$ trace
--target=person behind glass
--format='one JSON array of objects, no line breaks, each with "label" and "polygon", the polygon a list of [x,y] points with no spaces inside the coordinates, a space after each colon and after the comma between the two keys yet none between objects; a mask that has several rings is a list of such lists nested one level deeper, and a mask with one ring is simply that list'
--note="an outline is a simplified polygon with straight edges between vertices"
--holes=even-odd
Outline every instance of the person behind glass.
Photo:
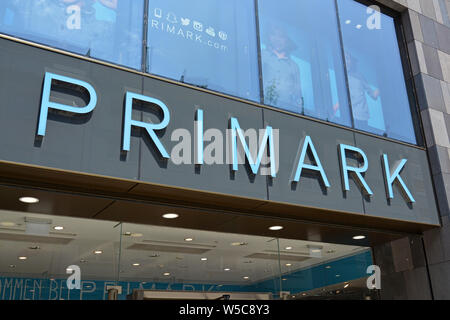
[{"label": "person behind glass", "polygon": [[373,100],[377,101],[381,91],[377,89],[373,89],[368,83],[363,75],[358,71],[358,61],[350,53],[346,53],[345,57],[348,71],[348,77],[350,92],[354,122],[356,128],[363,130],[369,130],[369,126],[368,122],[370,118],[370,113],[366,96],[366,92]]},{"label": "person behind glass", "polygon": [[290,53],[295,49],[295,45],[286,33],[280,27],[272,26],[269,30],[266,40],[266,47],[262,54],[262,58],[263,80],[265,103],[298,113],[303,113],[303,101],[300,77],[300,67],[290,58]]}]

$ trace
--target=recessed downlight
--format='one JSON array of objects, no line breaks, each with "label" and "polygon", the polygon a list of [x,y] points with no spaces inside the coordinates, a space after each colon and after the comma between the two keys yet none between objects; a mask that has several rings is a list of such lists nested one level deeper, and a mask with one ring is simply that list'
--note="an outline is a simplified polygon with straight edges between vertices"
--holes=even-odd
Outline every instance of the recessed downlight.
[{"label": "recessed downlight", "polygon": [[193,238],[189,237],[184,239],[186,242],[190,242],[194,240]]},{"label": "recessed downlight", "polygon": [[162,275],[166,276],[170,276],[170,272],[166,272]]},{"label": "recessed downlight", "polygon": [[352,238],[355,240],[361,240],[367,238],[365,236],[361,235],[357,235]]},{"label": "recessed downlight", "polygon": [[272,226],[268,228],[270,229],[268,230],[277,231],[281,230],[285,227],[281,226]]},{"label": "recessed downlight", "polygon": [[136,267],[141,265],[139,264],[141,263],[133,263],[132,265]]},{"label": "recessed downlight", "polygon": [[291,250],[294,248],[292,246],[289,246],[285,247],[285,250]]},{"label": "recessed downlight", "polygon": [[327,265],[329,266],[324,267],[327,269],[331,269],[331,266]]},{"label": "recessed downlight", "polygon": [[351,20],[346,20],[345,22],[346,24],[350,24],[351,22]]},{"label": "recessed downlight", "polygon": [[224,268],[224,271],[230,271],[232,269],[228,268]]},{"label": "recessed downlight", "polygon": [[344,285],[344,289],[350,286],[349,285],[348,283]]},{"label": "recessed downlight", "polygon": [[34,204],[39,202],[39,199],[34,197],[21,197],[20,199],[19,197],[19,201],[23,203],[30,204]]},{"label": "recessed downlight", "polygon": [[6,221],[4,222],[0,222],[0,226],[5,227],[13,227],[17,226],[17,224],[13,222]]},{"label": "recessed downlight", "polygon": [[59,231],[64,230],[64,227],[62,226],[54,226],[53,229]]},{"label": "recessed downlight", "polygon": [[132,234],[129,236],[133,237],[137,237],[135,238],[142,237],[143,237],[143,234],[141,233],[131,233]]},{"label": "recessed downlight", "polygon": [[293,264],[289,263],[284,264],[288,267],[293,266],[291,265]]},{"label": "recessed downlight", "polygon": [[93,253],[97,255],[101,254],[104,252],[101,250],[95,250]]},{"label": "recessed downlight", "polygon": [[250,278],[248,276],[244,276],[243,279],[248,280]]},{"label": "recessed downlight", "polygon": [[162,216],[162,217],[166,219],[175,219],[179,217],[179,215],[175,213],[167,213]]},{"label": "recessed downlight", "polygon": [[18,259],[21,260],[27,260],[27,257],[25,256],[19,256]]},{"label": "recessed downlight", "polygon": [[245,242],[244,242],[232,242],[231,245],[234,246],[244,246],[249,244]]},{"label": "recessed downlight", "polygon": [[209,260],[205,257],[202,257],[201,260],[202,261],[206,261]]}]

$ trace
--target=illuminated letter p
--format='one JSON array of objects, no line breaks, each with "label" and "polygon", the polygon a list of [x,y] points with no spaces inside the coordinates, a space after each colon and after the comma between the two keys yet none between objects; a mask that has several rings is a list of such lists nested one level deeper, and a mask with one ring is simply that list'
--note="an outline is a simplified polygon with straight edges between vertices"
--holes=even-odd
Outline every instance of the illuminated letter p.
[{"label": "illuminated letter p", "polygon": [[[95,107],[97,103],[97,97],[96,93],[94,89],[89,83],[79,80],[46,72],[45,77],[42,95],[41,105],[40,110],[40,114],[38,126],[38,130],[37,134],[40,136],[45,136],[48,113],[48,109],[53,109],[70,112],[78,114],[86,114],[92,111]],[[75,107],[54,102],[50,101],[51,88],[53,80],[58,80],[67,83],[76,85],[82,87],[87,90],[90,96],[90,102],[84,107]]]}]

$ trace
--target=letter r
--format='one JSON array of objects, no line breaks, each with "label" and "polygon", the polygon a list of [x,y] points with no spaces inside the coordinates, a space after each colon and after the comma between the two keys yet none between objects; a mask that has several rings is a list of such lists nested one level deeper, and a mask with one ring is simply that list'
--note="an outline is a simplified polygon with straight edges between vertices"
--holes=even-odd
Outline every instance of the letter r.
[{"label": "letter r", "polygon": [[[92,111],[96,107],[97,101],[97,95],[94,88],[90,84],[86,82],[68,77],[46,72],[45,76],[40,109],[40,113],[38,127],[37,135],[41,136],[45,136],[48,113],[48,109],[53,109],[70,112],[78,114],[86,114]],[[90,96],[90,100],[88,104],[84,107],[75,107],[54,102],[50,101],[52,81],[57,80],[67,83],[76,85],[82,87],[87,90]]]},{"label": "letter r", "polygon": [[[131,130],[132,126],[144,128],[148,133],[158,149],[163,158],[170,158],[166,150],[156,135],[155,130],[161,130],[167,127],[170,121],[170,113],[168,107],[161,101],[157,99],[150,97],[130,92],[126,92],[126,97],[124,121],[123,143],[122,147],[123,151],[130,151]],[[153,104],[158,106],[162,110],[163,114],[163,118],[161,123],[156,124],[133,120],[132,117],[132,112],[133,100],[137,100]]]}]

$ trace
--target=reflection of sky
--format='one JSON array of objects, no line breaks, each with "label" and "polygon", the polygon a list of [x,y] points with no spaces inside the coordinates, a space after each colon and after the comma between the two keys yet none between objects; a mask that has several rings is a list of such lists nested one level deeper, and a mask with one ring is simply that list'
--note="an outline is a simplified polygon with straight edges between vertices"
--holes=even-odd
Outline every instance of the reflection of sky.
[{"label": "reflection of sky", "polygon": [[[198,0],[185,1],[173,0],[150,0],[148,44],[149,48],[148,70],[152,73],[189,83],[253,100],[259,101],[258,63],[254,19],[254,8],[252,0],[238,0],[220,1]],[[192,39],[177,34],[180,29],[185,35],[187,31],[194,33]],[[203,31],[194,30],[194,22],[202,23]],[[205,30],[210,27],[216,32],[214,36],[207,34]],[[228,34],[226,40],[219,38],[219,32]],[[181,18],[189,20],[189,25],[181,25]],[[167,32],[167,26],[175,29],[174,33]],[[215,48],[208,45],[208,41],[219,46]],[[152,20],[158,23],[152,28]],[[220,49],[223,44],[225,50]]]},{"label": "reflection of sky", "polygon": [[[56,0],[44,0],[40,1],[18,0],[13,1],[3,0],[0,9],[0,31],[12,35],[65,50],[85,55],[89,53],[92,57],[135,68],[141,68],[141,55],[143,8],[143,0],[119,0],[116,10],[107,7],[97,1],[85,6],[81,7],[81,11],[76,10],[76,3],[66,3]],[[66,11],[71,6],[73,10]]]},{"label": "reflection of sky", "polygon": [[[409,142],[416,143],[409,102],[395,28],[394,19],[381,13],[381,29],[368,30],[367,19],[371,16],[366,13],[367,7],[353,0],[343,0],[338,2],[340,9],[343,37],[345,51],[358,59],[358,71],[364,76],[371,87],[380,89],[380,98],[376,101],[366,95],[371,117],[368,124],[375,129],[375,133],[381,133],[377,131],[387,131],[387,136]],[[360,25],[359,30],[356,25]]]}]

